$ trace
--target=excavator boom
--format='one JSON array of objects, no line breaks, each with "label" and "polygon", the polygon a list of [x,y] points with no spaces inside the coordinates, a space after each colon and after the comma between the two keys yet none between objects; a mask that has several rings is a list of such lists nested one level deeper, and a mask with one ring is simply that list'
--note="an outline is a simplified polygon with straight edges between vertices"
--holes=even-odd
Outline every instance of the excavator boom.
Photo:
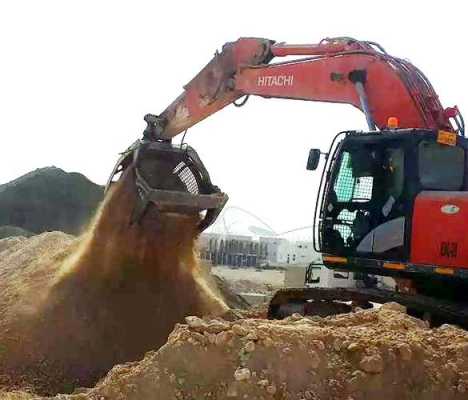
[{"label": "excavator boom", "polygon": [[[385,128],[389,117],[397,117],[402,128],[432,128],[454,131],[449,119],[455,109],[444,110],[433,88],[422,72],[409,62],[389,55],[379,46],[371,42],[363,42],[348,38],[326,39],[315,45],[289,45],[266,39],[242,38],[235,42],[225,44],[222,49],[184,88],[184,92],[159,115],[154,137],[171,138],[243,96],[255,95],[267,98],[280,98],[350,104],[364,112],[370,127]],[[293,60],[270,64],[274,57],[302,56]]]}]

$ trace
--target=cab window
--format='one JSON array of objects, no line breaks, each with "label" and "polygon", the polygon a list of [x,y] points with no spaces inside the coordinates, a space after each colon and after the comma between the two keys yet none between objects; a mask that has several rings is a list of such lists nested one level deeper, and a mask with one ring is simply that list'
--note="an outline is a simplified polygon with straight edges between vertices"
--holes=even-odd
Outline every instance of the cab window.
[{"label": "cab window", "polygon": [[370,172],[361,173],[358,177],[356,165],[355,167],[357,156],[352,157],[350,153],[345,151],[342,156],[338,175],[334,185],[334,189],[338,202],[365,201],[372,199],[373,177]]},{"label": "cab window", "polygon": [[465,154],[464,149],[460,147],[443,145],[432,141],[421,141],[418,146],[419,162],[419,177],[422,188],[428,190],[451,190],[456,191],[462,188],[464,176]]}]

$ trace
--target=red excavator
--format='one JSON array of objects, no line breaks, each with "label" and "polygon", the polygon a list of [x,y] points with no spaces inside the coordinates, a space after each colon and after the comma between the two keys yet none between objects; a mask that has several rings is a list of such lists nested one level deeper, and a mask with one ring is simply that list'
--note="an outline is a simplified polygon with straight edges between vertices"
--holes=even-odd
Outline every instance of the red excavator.
[{"label": "red excavator", "polygon": [[[439,324],[446,321],[468,327],[468,235],[464,234],[468,223],[467,139],[464,134],[464,121],[457,107],[444,108],[430,83],[423,73],[408,61],[391,56],[377,43],[342,37],[322,40],[319,44],[290,45],[259,38],[243,38],[227,44],[184,88],[184,92],[158,116],[145,115],[147,125],[143,139],[136,142],[121,156],[110,178],[133,164],[139,203],[132,218],[136,224],[150,206],[162,212],[203,213],[199,228],[203,230],[213,222],[227,201],[227,196],[212,184],[208,173],[195,151],[187,145],[173,145],[170,139],[231,103],[238,107],[244,105],[250,95],[279,98],[352,104],[365,114],[369,132],[345,131],[335,136],[328,152],[324,153],[317,149],[310,150],[306,169],[315,170],[323,154],[325,161],[315,212],[314,242],[317,251],[322,252],[324,265],[332,269],[357,272],[366,276],[393,276],[398,284],[395,291],[378,290],[369,278],[365,287],[346,289],[301,288],[279,290],[269,305],[269,317],[278,318],[298,311],[304,314],[314,313],[322,304],[345,303],[369,307],[372,302],[396,301],[406,306],[410,313]],[[296,59],[271,64],[273,59],[288,56]]]}]

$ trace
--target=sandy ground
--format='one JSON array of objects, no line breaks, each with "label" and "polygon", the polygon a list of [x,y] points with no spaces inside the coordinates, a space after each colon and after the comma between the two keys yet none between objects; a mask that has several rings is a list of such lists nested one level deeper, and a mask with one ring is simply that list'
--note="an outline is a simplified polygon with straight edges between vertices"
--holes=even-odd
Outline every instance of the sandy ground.
[{"label": "sandy ground", "polygon": [[252,268],[231,268],[224,266],[213,266],[211,270],[212,273],[223,278],[229,282],[231,288],[237,293],[259,293],[270,294],[284,285],[284,271],[272,270],[264,270],[260,271]]}]

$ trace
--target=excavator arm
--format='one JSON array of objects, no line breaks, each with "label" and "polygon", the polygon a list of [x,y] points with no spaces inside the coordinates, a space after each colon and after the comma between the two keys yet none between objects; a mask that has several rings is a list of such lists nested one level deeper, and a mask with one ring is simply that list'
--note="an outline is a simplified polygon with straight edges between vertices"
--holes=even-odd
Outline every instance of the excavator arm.
[{"label": "excavator arm", "polygon": [[[435,91],[422,72],[409,62],[389,55],[377,44],[348,38],[326,39],[317,44],[307,45],[289,45],[259,38],[242,38],[237,41],[225,44],[222,49],[184,88],[184,92],[159,115],[153,119],[152,139],[161,138],[171,138],[233,102],[244,96],[255,95],[267,98],[280,98],[350,104],[364,112],[370,129],[386,127],[389,116],[398,118],[400,128],[431,128],[455,131],[448,119],[457,117],[457,108],[444,110]],[[276,57],[301,56],[285,62],[269,63]]]},{"label": "excavator arm", "polygon": [[[254,95],[269,98],[280,98],[350,104],[361,110],[365,115],[370,130],[386,128],[389,117],[398,118],[400,128],[428,128],[463,133],[463,122],[456,107],[444,110],[432,86],[422,73],[408,61],[390,56],[378,44],[346,38],[324,39],[319,44],[301,45],[290,45],[260,38],[242,38],[234,42],[226,43],[221,50],[184,88],[183,93],[158,116],[149,114],[144,117],[147,124],[143,139],[133,144],[122,156],[114,169],[108,184],[110,184],[115,174],[132,166],[135,172],[136,191],[140,200],[134,212],[132,220],[137,221],[144,215],[151,202],[160,211],[191,213],[206,211],[199,227],[201,231],[213,222],[227,201],[227,196],[211,183],[209,175],[193,148],[171,145],[171,138],[232,103],[239,106],[244,104],[249,95]],[[270,63],[274,58],[296,57],[292,60]]]}]

